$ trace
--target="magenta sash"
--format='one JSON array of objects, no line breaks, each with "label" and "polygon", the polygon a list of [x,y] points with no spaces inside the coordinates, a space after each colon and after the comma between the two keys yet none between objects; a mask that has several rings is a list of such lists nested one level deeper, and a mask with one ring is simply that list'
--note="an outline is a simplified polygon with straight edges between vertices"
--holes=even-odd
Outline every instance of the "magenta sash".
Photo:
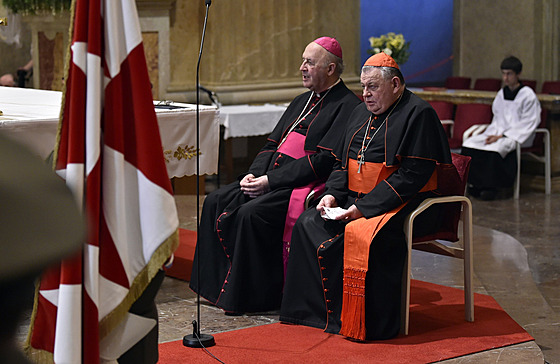
[{"label": "magenta sash", "polygon": [[[311,190],[315,190],[316,195],[321,194],[324,189],[324,183],[317,181],[315,181],[305,186],[294,188],[291,195],[286,218],[283,237],[283,257],[284,271],[285,273],[289,254],[291,238],[293,227],[297,219],[305,209],[305,201]],[[295,159],[298,159],[314,153],[311,152],[306,152],[304,148],[305,136],[296,132],[291,132],[282,145],[278,148],[278,152],[285,154]]]}]

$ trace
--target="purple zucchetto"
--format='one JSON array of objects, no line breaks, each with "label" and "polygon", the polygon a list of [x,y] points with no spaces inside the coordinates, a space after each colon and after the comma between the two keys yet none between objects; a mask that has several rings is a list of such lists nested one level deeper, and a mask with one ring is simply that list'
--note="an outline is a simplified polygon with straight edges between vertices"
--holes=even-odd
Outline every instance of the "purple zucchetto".
[{"label": "purple zucchetto", "polygon": [[315,43],[321,46],[326,50],[336,56],[342,59],[342,51],[341,47],[339,43],[335,38],[328,37],[324,36],[326,37],[321,37],[313,41]]}]

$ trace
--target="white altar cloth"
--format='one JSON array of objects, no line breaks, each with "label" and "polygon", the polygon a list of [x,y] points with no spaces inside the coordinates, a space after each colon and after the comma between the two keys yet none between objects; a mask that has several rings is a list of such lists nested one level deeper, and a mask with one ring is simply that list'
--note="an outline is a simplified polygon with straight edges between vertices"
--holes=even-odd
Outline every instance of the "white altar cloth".
[{"label": "white altar cloth", "polygon": [[[40,90],[24,88],[0,87],[0,109],[3,113],[0,117],[0,131],[26,145],[43,158],[47,158],[54,148],[58,123],[62,93],[57,91]],[[172,105],[182,107],[178,109],[165,109],[155,108],[158,121],[169,178],[196,174],[196,105],[173,103]],[[219,113],[215,106],[200,105],[200,174],[216,174],[218,167],[219,141]]]},{"label": "white altar cloth", "polygon": [[220,124],[225,127],[223,139],[239,137],[246,137],[251,136],[266,135],[270,134],[278,122],[281,116],[288,107],[284,105],[268,104],[262,105],[234,105],[222,106],[220,109]]}]

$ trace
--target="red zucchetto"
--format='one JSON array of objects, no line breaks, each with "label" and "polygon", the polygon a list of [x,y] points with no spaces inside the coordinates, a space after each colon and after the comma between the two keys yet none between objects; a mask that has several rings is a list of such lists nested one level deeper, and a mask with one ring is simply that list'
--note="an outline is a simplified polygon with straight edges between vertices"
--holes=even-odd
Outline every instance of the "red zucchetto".
[{"label": "red zucchetto", "polygon": [[385,67],[390,67],[394,68],[399,69],[399,67],[395,60],[384,52],[380,52],[372,56],[368,59],[366,61],[364,65],[364,66]]},{"label": "red zucchetto", "polygon": [[321,46],[326,50],[336,56],[342,59],[342,51],[341,47],[339,43],[335,38],[327,37],[321,37],[313,41],[315,43]]}]

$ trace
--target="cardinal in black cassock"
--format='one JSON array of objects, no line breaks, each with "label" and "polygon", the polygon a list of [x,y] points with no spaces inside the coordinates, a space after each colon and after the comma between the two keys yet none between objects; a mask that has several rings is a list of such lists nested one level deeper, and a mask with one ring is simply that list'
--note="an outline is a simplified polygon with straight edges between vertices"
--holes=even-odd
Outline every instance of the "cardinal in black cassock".
[{"label": "cardinal in black cassock", "polygon": [[[441,166],[452,167],[450,151],[445,134],[437,115],[430,105],[406,89],[402,75],[395,61],[383,52],[367,60],[361,74],[364,102],[353,111],[346,129],[341,161],[335,167],[326,184],[325,191],[317,206],[304,211],[294,226],[280,317],[280,321],[322,328],[327,332],[338,333],[358,340],[387,339],[398,335],[400,324],[401,281],[407,251],[403,228],[404,217],[424,199],[438,194],[438,172]],[[429,220],[436,223],[420,223],[420,228],[427,232],[437,228],[437,210],[433,210]],[[328,218],[325,209],[339,206],[345,209]]]}]

